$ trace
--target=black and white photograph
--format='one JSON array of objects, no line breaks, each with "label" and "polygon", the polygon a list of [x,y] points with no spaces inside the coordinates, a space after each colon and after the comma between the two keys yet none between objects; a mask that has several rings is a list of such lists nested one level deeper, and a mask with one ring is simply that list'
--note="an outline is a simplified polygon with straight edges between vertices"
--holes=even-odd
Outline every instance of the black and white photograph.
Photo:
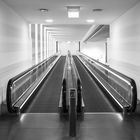
[{"label": "black and white photograph", "polygon": [[140,140],[140,0],[0,0],[0,140]]}]

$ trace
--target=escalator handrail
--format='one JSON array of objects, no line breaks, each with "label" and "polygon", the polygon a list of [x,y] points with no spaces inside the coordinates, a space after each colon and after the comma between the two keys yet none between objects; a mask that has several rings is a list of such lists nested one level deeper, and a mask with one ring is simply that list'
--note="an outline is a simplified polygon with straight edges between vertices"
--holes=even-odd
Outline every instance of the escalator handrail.
[{"label": "escalator handrail", "polygon": [[79,57],[80,55],[85,57],[89,62],[93,62],[104,69],[108,71],[119,78],[120,79],[127,83],[131,88],[131,92],[129,93],[131,93],[132,101],[131,107],[127,110],[131,110],[129,111],[134,112],[136,110],[137,102],[137,89],[136,82],[134,81],[135,80],[117,71],[102,63],[97,61],[97,60],[94,59],[80,52],[78,52]]},{"label": "escalator handrail", "polygon": [[11,99],[12,95],[11,97],[12,92],[12,88],[14,83],[15,82],[26,75],[32,71],[36,70],[37,68],[46,63],[51,59],[54,57],[60,55],[57,53],[51,56],[39,63],[26,70],[22,72],[10,79],[9,80],[7,86],[7,90],[6,94],[7,92],[6,97],[7,107],[8,111],[12,113],[12,112],[16,112],[18,111],[14,109],[12,105],[12,100]]}]

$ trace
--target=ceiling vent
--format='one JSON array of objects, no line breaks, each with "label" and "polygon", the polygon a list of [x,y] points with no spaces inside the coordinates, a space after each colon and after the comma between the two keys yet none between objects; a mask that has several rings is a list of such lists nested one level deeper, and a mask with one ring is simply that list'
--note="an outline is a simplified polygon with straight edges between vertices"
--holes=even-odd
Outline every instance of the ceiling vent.
[{"label": "ceiling vent", "polygon": [[104,10],[102,9],[101,9],[97,8],[99,9],[94,9],[91,11],[96,12],[100,12]]},{"label": "ceiling vent", "polygon": [[44,8],[40,8],[39,11],[43,13],[48,12],[48,9]]}]

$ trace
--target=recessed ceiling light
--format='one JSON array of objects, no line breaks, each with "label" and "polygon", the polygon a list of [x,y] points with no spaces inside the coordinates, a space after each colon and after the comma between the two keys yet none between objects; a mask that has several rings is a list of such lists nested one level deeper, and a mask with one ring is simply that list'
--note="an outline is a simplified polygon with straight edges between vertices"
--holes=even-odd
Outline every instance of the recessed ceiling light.
[{"label": "recessed ceiling light", "polygon": [[43,13],[48,12],[48,9],[44,8],[40,8],[39,11],[41,12],[45,12]]},{"label": "recessed ceiling light", "polygon": [[67,41],[67,44],[70,44],[71,42],[72,41]]},{"label": "recessed ceiling light", "polygon": [[69,11],[68,13],[68,17],[71,18],[79,18],[79,12],[77,11]]},{"label": "recessed ceiling light", "polygon": [[87,19],[86,22],[90,23],[94,23],[96,21],[93,19]]},{"label": "recessed ceiling light", "polygon": [[79,18],[80,6],[67,6],[68,18]]},{"label": "recessed ceiling light", "polygon": [[45,21],[49,23],[52,23],[53,21],[53,19],[46,19]]}]

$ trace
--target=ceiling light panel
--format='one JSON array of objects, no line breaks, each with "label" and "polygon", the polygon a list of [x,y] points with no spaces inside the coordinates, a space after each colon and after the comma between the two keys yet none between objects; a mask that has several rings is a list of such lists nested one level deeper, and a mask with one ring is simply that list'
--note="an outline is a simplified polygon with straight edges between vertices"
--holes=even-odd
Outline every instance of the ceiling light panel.
[{"label": "ceiling light panel", "polygon": [[48,23],[52,23],[53,21],[53,19],[46,19],[45,21]]},{"label": "ceiling light panel", "polygon": [[99,8],[97,9],[93,9],[93,12],[100,12],[104,10]]},{"label": "ceiling light panel", "polygon": [[79,18],[80,6],[67,6],[68,18]]},{"label": "ceiling light panel", "polygon": [[79,12],[77,11],[68,11],[68,18],[79,18]]},{"label": "ceiling light panel", "polygon": [[93,19],[87,19],[86,22],[89,23],[94,23],[96,21]]}]

